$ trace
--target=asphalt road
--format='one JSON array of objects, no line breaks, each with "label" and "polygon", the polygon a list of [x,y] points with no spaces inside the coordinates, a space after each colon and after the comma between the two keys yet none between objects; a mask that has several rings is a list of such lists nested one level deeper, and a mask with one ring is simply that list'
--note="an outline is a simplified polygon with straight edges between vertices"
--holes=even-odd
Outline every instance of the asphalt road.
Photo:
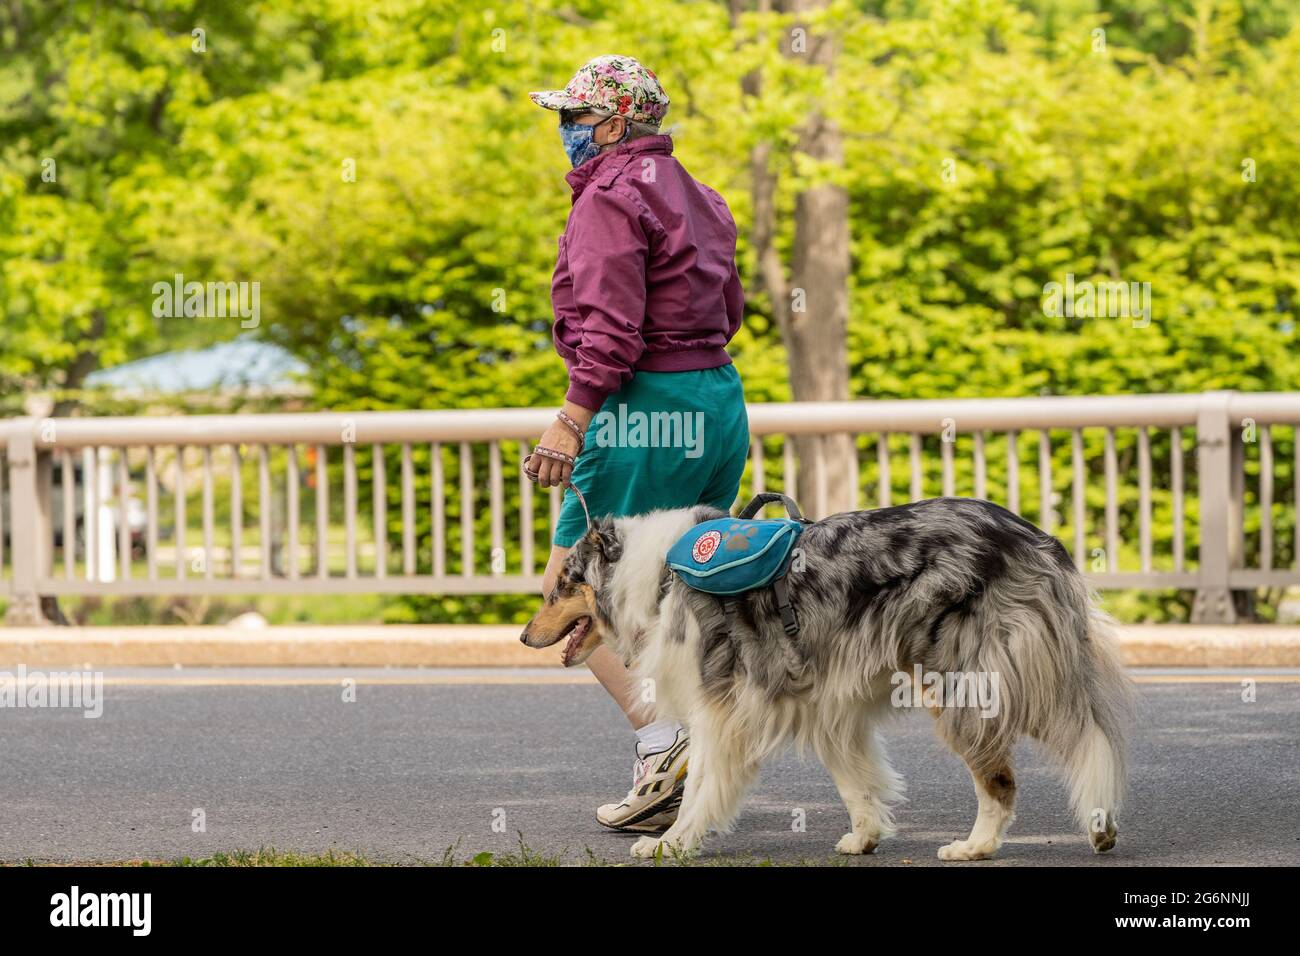
[{"label": "asphalt road", "polygon": [[[581,676],[553,672],[255,671],[142,671],[109,673],[101,718],[59,709],[0,709],[0,861],[93,861],[197,857],[234,849],[347,850],[388,862],[440,861],[450,847],[460,860],[482,851],[510,852],[521,834],[530,848],[580,863],[587,855],[624,862],[631,838],[599,829],[592,809],[627,791],[633,739],[609,698],[593,683],[542,683]],[[886,728],[892,758],[908,782],[909,800],[899,811],[900,835],[852,865],[1299,865],[1300,852],[1300,674],[1257,671],[1256,701],[1242,702],[1241,676],[1190,671],[1177,678],[1139,671],[1142,705],[1133,740],[1131,795],[1115,852],[1095,858],[1069,819],[1064,789],[1030,744],[1018,753],[1019,815],[998,860],[991,864],[938,864],[937,846],[969,832],[976,800],[962,764],[937,742],[925,714],[903,714]],[[823,767],[786,755],[766,766],[734,832],[708,842],[705,858],[827,862],[848,818]],[[356,677],[356,702],[344,702],[341,681]],[[205,816],[206,832],[192,832],[196,808]],[[802,833],[791,826],[800,814],[807,822]]]}]

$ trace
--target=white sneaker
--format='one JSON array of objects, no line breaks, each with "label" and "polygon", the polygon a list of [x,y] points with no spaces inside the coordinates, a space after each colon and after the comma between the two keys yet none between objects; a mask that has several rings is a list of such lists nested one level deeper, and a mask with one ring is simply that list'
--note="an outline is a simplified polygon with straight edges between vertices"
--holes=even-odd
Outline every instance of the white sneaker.
[{"label": "white sneaker", "polygon": [[596,810],[599,824],[612,829],[635,832],[659,832],[668,828],[675,820],[685,787],[689,736],[684,729],[678,731],[673,743],[666,751],[638,758],[634,766],[633,787],[622,802],[603,805]]}]

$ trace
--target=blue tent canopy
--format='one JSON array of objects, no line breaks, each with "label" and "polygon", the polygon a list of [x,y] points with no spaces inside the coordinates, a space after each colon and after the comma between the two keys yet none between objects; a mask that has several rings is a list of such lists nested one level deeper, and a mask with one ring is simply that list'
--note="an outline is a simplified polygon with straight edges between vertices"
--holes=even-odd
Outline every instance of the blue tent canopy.
[{"label": "blue tent canopy", "polygon": [[296,391],[296,378],[307,372],[307,366],[285,350],[271,343],[244,337],[201,349],[168,352],[91,373],[86,380],[86,386],[152,393],[177,393],[232,390]]}]

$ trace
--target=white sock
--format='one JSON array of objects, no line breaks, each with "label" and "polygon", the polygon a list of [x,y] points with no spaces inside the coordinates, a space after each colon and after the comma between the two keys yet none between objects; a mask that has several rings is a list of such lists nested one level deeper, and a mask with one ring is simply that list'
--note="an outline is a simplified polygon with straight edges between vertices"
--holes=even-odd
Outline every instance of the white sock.
[{"label": "white sock", "polygon": [[683,729],[679,722],[672,720],[659,720],[634,730],[637,737],[637,753],[640,758],[651,754],[660,753],[669,749],[675,740],[679,731]]}]

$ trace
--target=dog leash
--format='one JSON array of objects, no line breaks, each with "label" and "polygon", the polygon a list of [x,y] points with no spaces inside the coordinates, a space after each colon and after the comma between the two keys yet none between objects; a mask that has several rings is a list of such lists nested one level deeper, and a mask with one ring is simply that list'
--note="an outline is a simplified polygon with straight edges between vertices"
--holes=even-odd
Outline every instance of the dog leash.
[{"label": "dog leash", "polygon": [[[529,462],[534,455],[557,461],[572,466],[576,465],[577,456],[570,456],[558,450],[539,445],[534,447],[533,452],[523,459],[521,466],[526,477],[533,483],[538,483],[539,473],[528,468]],[[574,433],[579,443],[578,454],[581,454],[585,446],[585,435],[574,420],[561,409],[555,416]],[[562,482],[562,487],[572,491],[582,507],[588,531],[592,529],[591,516],[583,494],[570,478]]]}]

